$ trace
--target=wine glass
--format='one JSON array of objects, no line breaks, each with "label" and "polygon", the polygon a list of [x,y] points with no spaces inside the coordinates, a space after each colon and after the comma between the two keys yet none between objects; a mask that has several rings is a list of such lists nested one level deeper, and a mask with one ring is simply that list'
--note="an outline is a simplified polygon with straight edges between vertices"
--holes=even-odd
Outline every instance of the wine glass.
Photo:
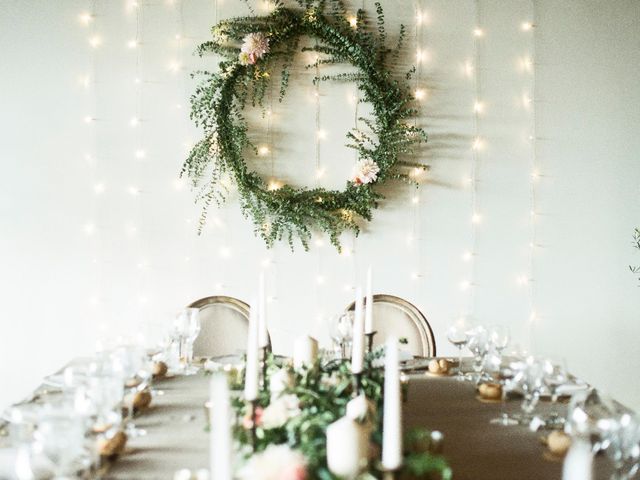
[{"label": "wine glass", "polygon": [[[554,410],[556,408],[559,395],[559,387],[567,383],[568,379],[567,371],[564,362],[546,358],[543,363],[544,376],[543,381],[549,392]],[[550,425],[561,425],[564,423],[564,419],[559,415],[557,411],[555,411],[546,419],[546,423]]]},{"label": "wine glass", "polygon": [[353,312],[345,312],[332,317],[329,325],[331,338],[334,346],[334,351],[343,359],[349,357],[353,333],[354,316]]},{"label": "wine glass", "polygon": [[457,348],[459,352],[458,369],[456,377],[457,380],[462,381],[466,380],[466,376],[463,372],[462,363],[462,351],[469,341],[469,335],[466,327],[458,324],[453,324],[447,331],[447,340]]},{"label": "wine glass", "polygon": [[510,339],[510,335],[509,330],[506,326],[500,325],[494,325],[489,328],[489,336],[492,346],[501,354],[507,347],[509,343]]},{"label": "wine glass", "polygon": [[487,356],[485,362],[485,368],[492,376],[494,381],[501,385],[501,391],[502,411],[499,417],[491,419],[489,423],[505,426],[517,425],[519,423],[518,419],[510,415],[506,410],[506,404],[508,392],[514,389],[514,380],[516,372],[513,366],[513,362],[507,360],[495,347]]},{"label": "wine glass", "polygon": [[521,406],[522,413],[520,419],[521,424],[527,424],[533,417],[533,413],[538,402],[543,385],[544,373],[543,362],[536,358],[531,356],[526,358],[524,362],[516,362],[513,366],[519,371],[516,375],[516,379],[522,389],[524,396]]},{"label": "wine glass", "polygon": [[473,378],[477,383],[481,382],[484,376],[483,369],[483,363],[485,355],[487,354],[491,345],[489,333],[484,327],[478,326],[468,332],[469,338],[468,347],[474,357],[474,362],[473,366],[475,373]]},{"label": "wine glass", "polygon": [[40,418],[36,434],[36,438],[44,454],[53,465],[54,480],[68,480],[76,478],[80,460],[86,454],[85,445],[85,431],[82,419],[64,408],[59,406],[53,407],[47,405]]},{"label": "wine glass", "polygon": [[180,340],[180,353],[181,361],[184,365],[184,369],[183,374],[190,375],[197,373],[197,368],[193,368],[193,343],[199,334],[201,329],[200,316],[200,312],[198,308],[186,308],[178,314],[174,323],[175,330]]},{"label": "wine glass", "polygon": [[611,480],[627,480],[632,478],[638,472],[638,465],[640,458],[640,423],[637,417],[628,413],[624,413],[615,417],[609,421],[605,422],[604,435],[608,441],[608,445],[606,449],[606,454],[610,458],[614,465],[615,471],[611,477]]},{"label": "wine glass", "polygon": [[127,409],[127,416],[125,420],[126,426],[126,432],[129,437],[141,436],[146,434],[145,430],[137,428],[133,421],[134,402],[137,393],[145,389],[151,374],[151,367],[147,365],[148,358],[144,349],[136,345],[122,345],[113,352],[113,361],[115,368],[121,375],[121,379],[126,393],[124,396],[123,401]]}]

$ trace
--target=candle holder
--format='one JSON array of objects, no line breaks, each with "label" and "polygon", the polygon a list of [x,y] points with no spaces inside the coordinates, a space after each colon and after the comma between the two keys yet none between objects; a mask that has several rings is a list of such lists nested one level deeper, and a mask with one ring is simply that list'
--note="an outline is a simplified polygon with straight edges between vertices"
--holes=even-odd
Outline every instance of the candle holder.
[{"label": "candle holder", "polygon": [[377,333],[377,331],[371,331],[373,332],[365,333],[365,336],[367,340],[367,352],[370,353],[373,351],[373,343],[374,337]]},{"label": "candle holder", "polygon": [[262,364],[262,390],[265,391],[269,388],[269,386],[267,382],[267,359],[269,351],[269,348],[270,347],[266,346],[261,348],[262,356],[261,354]]},{"label": "candle holder", "polygon": [[254,452],[255,452],[257,440],[257,434],[256,430],[257,416],[256,412],[257,412],[258,403],[257,399],[250,402],[251,408],[251,446]]},{"label": "candle holder", "polygon": [[361,393],[362,387],[362,373],[354,373],[353,376],[353,397],[357,397]]}]

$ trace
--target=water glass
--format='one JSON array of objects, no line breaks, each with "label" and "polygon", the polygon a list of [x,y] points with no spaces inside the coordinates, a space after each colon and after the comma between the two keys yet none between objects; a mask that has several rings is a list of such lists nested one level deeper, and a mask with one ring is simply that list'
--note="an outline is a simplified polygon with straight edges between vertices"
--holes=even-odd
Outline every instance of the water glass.
[{"label": "water glass", "polygon": [[336,315],[331,318],[329,328],[334,350],[340,359],[349,358],[352,340],[353,330],[354,316],[353,312],[346,312]]},{"label": "water glass", "polygon": [[447,340],[459,350],[458,367],[456,379],[462,381],[466,380],[466,376],[463,372],[462,363],[462,351],[469,341],[469,336],[467,328],[463,325],[452,325],[447,331]]}]

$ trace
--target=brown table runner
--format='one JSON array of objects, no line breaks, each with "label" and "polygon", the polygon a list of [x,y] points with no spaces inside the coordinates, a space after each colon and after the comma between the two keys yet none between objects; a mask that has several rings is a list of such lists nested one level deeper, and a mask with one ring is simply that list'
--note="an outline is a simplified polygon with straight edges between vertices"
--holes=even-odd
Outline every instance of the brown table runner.
[{"label": "brown table runner", "polygon": [[[476,399],[473,385],[447,377],[432,377],[427,374],[415,374],[410,377],[408,399],[404,411],[405,427],[422,426],[444,432],[444,453],[452,466],[455,480],[561,480],[561,461],[544,458],[545,447],[539,441],[540,433],[531,432],[525,427],[492,425],[488,422],[501,413],[503,405],[483,403]],[[208,377],[197,375],[167,379],[157,385],[166,393],[156,398],[152,409],[135,421],[138,426],[147,429],[149,435],[131,439],[126,452],[112,467],[105,478],[113,480],[152,480],[171,479],[175,471],[182,468],[194,470],[208,467],[208,436],[204,429],[204,414],[203,405],[208,395]],[[608,479],[611,471],[606,459],[601,456],[596,462],[596,480]],[[506,403],[506,409],[512,412],[519,411],[519,402],[514,400]],[[549,402],[541,402],[539,410],[543,412],[552,410]]]}]

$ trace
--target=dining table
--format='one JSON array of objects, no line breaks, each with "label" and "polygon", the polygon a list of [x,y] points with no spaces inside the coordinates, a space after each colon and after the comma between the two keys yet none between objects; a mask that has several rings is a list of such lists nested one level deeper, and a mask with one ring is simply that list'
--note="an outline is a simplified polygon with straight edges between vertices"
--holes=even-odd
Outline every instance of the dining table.
[{"label": "dining table", "polygon": [[[407,392],[403,408],[403,420],[405,431],[417,426],[440,431],[443,435],[443,454],[451,466],[455,480],[560,480],[562,476],[562,459],[551,455],[541,440],[545,434],[541,431],[531,431],[526,425],[506,426],[491,424],[490,420],[504,412],[515,413],[521,411],[518,398],[503,402],[488,402],[478,398],[474,382],[459,381],[453,376],[432,375],[428,372],[413,372],[406,375]],[[171,479],[176,471],[187,468],[194,472],[209,467],[209,437],[205,427],[206,422],[204,405],[209,396],[209,377],[202,374],[166,378],[156,384],[164,394],[155,398],[152,408],[136,420],[136,425],[146,430],[147,435],[130,439],[126,453],[113,463],[103,478],[111,480],[148,480]],[[597,455],[594,464],[594,480],[609,479],[614,469],[605,455]],[[554,404],[544,399],[539,403],[536,411],[542,415],[557,411],[562,415],[566,414],[567,402]]]},{"label": "dining table", "polygon": [[[451,466],[454,480],[562,480],[562,458],[551,455],[543,441],[546,431],[532,431],[527,425],[504,426],[490,422],[504,413],[519,413],[520,401],[516,398],[499,401],[488,401],[479,397],[474,382],[458,380],[455,375],[436,375],[424,370],[404,372],[402,381],[406,384],[402,413],[403,426],[406,431],[415,427],[425,428],[443,433],[442,453]],[[97,477],[106,480],[172,480],[178,471],[187,469],[193,472],[209,468],[209,437],[205,407],[209,396],[210,376],[202,370],[193,375],[171,375],[154,382],[155,395],[151,406],[135,418],[136,427],[147,433],[129,438],[125,451],[115,460],[102,466]],[[594,461],[594,480],[609,480],[614,468],[606,455],[596,455]],[[544,398],[537,404],[536,413],[543,416],[555,411],[561,416],[566,415],[567,401],[553,403]],[[36,389],[34,399],[40,398]]]}]

